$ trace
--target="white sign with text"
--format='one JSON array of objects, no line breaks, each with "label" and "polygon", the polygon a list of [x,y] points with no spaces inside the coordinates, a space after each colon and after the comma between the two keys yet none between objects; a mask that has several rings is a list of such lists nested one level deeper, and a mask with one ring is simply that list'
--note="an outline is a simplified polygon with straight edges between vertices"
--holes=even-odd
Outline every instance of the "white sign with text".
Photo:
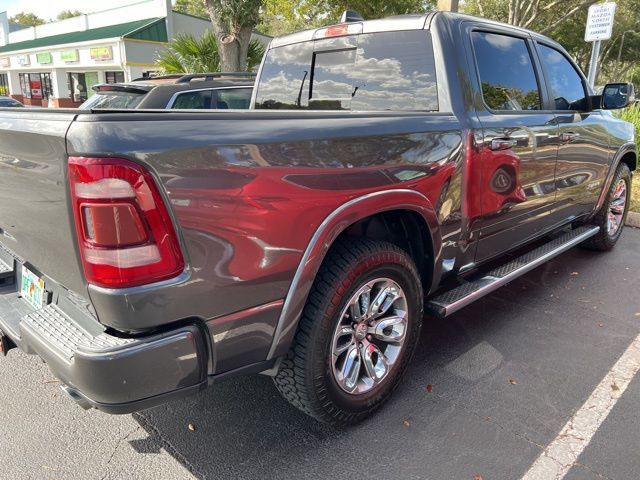
[{"label": "white sign with text", "polygon": [[617,3],[611,2],[601,4],[596,4],[589,7],[588,16],[585,32],[585,41],[589,42],[602,40],[606,40],[611,38],[614,21],[614,16]]}]

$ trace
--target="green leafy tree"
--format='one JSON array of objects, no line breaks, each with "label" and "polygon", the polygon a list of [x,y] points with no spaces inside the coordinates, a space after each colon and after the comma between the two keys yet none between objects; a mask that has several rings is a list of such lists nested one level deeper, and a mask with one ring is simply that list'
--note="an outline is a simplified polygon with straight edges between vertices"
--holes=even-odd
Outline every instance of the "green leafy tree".
[{"label": "green leafy tree", "polygon": [[57,15],[56,19],[60,21],[61,20],[63,20],[76,17],[82,15],[82,12],[81,12],[77,10],[63,10]]},{"label": "green leafy tree", "polygon": [[387,16],[411,13],[420,13],[432,9],[435,5],[435,0],[373,0],[369,1],[361,0],[265,0],[262,15],[261,30],[271,35],[281,35],[303,29],[313,28],[338,22],[344,10],[355,10],[366,19],[382,18]]},{"label": "green leafy tree", "polygon": [[[591,42],[584,42],[584,33],[589,6],[598,2],[591,0],[466,0],[462,6],[465,13],[481,16],[530,29],[548,35],[563,45],[576,61],[584,72],[588,70],[592,46]],[[615,79],[630,79],[640,60],[640,26],[640,0],[618,0],[617,4],[612,39],[603,42],[599,57],[600,69],[600,83]],[[624,33],[624,43],[621,41]],[[562,16],[558,13],[561,8]],[[620,61],[617,60],[620,52]]]},{"label": "green leafy tree", "polygon": [[589,5],[596,3],[599,0],[468,0],[462,6],[463,12],[497,20],[517,26],[534,30],[544,34],[554,31],[558,27],[566,23],[578,13],[587,9]]},{"label": "green leafy tree", "polygon": [[176,0],[173,6],[173,8],[175,11],[199,17],[205,18],[209,17],[204,0]]},{"label": "green leafy tree", "polygon": [[38,26],[46,23],[45,20],[32,13],[26,12],[21,12],[9,18],[10,23],[17,24],[24,26]]},{"label": "green leafy tree", "polygon": [[[157,67],[165,73],[197,73],[216,72],[221,70],[221,60],[215,35],[212,31],[208,30],[198,39],[189,34],[180,34],[175,37],[164,52],[159,55],[156,61]],[[247,63],[248,69],[252,69],[259,65],[265,50],[263,45],[258,40],[252,40],[249,46]]]},{"label": "green leafy tree", "polygon": [[207,10],[212,23],[214,32],[217,40],[221,66],[222,70],[229,71],[243,71],[247,69],[247,61],[252,32],[260,20],[260,14],[263,4],[263,0],[206,0]]}]

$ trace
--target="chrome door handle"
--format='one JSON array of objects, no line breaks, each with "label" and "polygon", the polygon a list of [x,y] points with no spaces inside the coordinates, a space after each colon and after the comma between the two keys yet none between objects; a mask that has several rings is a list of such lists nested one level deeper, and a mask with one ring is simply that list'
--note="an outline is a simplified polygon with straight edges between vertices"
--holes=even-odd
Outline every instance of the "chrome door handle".
[{"label": "chrome door handle", "polygon": [[515,147],[517,144],[517,140],[512,138],[495,138],[491,140],[490,149],[494,151],[498,151],[505,150]]},{"label": "chrome door handle", "polygon": [[580,137],[580,133],[570,132],[563,132],[560,136],[560,141],[564,143],[568,143],[576,140]]}]

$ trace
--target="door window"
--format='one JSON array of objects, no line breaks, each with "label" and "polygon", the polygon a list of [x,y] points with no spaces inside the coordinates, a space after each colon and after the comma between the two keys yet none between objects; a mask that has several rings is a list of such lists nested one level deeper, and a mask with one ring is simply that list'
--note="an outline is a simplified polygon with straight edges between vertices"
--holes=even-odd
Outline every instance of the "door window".
[{"label": "door window", "polygon": [[211,94],[211,90],[201,90],[199,91],[195,91],[185,92],[178,95],[171,107],[173,109],[210,109]]},{"label": "door window", "polygon": [[233,89],[221,89],[216,91],[216,103],[211,106],[212,108],[223,109],[248,109],[249,107],[252,94],[252,88],[235,88]]},{"label": "door window", "polygon": [[545,45],[539,44],[542,60],[553,95],[556,110],[575,110],[582,111],[587,110],[587,101],[586,94],[582,78],[578,73],[572,63],[559,51]]},{"label": "door window", "polygon": [[476,59],[476,63],[480,78],[483,97],[486,105],[492,110],[513,111],[541,110],[540,92],[530,52],[524,39],[501,34],[476,31],[472,33],[472,41]]},{"label": "door window", "polygon": [[86,79],[84,73],[68,73],[68,85],[74,102],[81,103],[87,100],[88,96],[87,91]]}]

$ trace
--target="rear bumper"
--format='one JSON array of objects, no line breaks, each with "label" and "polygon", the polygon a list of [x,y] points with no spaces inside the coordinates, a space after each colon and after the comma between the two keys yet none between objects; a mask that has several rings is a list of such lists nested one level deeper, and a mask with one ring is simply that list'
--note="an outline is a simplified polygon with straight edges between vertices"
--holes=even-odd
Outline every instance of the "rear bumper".
[{"label": "rear bumper", "polygon": [[64,384],[64,390],[84,408],[94,407],[110,413],[128,413],[141,410],[199,390],[207,385],[208,352],[202,331],[196,324],[185,324],[163,332],[135,338],[123,338],[109,334],[95,319],[75,321],[59,305],[51,304],[37,311],[20,299],[15,286],[0,287],[0,328],[20,349],[29,354],[36,354],[46,362],[52,371]]}]

